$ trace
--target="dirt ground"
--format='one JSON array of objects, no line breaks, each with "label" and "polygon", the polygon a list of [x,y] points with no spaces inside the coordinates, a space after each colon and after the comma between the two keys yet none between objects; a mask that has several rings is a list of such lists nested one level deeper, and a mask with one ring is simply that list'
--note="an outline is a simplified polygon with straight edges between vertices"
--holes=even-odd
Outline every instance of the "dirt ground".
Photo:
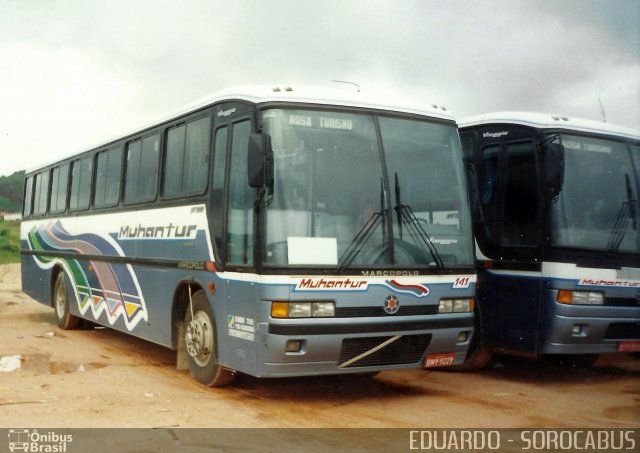
[{"label": "dirt ground", "polygon": [[37,303],[20,291],[19,265],[0,265],[0,428],[45,426],[51,428],[90,427],[184,427],[379,428],[468,428],[579,427],[636,428],[640,426],[640,359],[630,355],[602,356],[592,369],[556,368],[532,361],[509,359],[488,370],[472,374],[419,370],[384,372],[373,378],[359,378],[350,376],[262,380],[240,375],[230,387],[211,389],[194,382],[188,372],[175,370],[175,353],[164,348],[108,329],[61,331],[56,327],[53,309]]}]

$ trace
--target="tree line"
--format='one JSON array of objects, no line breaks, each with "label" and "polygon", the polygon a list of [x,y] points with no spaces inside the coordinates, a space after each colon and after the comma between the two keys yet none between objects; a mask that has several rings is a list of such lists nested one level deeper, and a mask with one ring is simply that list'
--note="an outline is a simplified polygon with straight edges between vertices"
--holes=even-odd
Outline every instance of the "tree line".
[{"label": "tree line", "polygon": [[15,212],[21,212],[23,200],[23,189],[25,173],[24,171],[18,171],[9,176],[0,176],[0,211]]}]

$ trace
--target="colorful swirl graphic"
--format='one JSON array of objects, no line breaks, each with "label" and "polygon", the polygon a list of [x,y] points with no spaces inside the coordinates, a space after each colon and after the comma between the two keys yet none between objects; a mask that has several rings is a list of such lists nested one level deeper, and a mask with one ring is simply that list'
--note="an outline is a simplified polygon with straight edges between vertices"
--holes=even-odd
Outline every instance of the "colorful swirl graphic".
[{"label": "colorful swirl graphic", "polygon": [[429,292],[428,287],[421,285],[415,284],[409,285],[400,283],[395,280],[386,280],[385,284],[396,292],[403,293],[411,294],[419,298],[428,296]]},{"label": "colorful swirl graphic", "polygon": [[[85,315],[90,308],[95,319],[105,312],[111,326],[120,316],[124,320],[127,330],[131,331],[141,320],[148,320],[148,315],[136,276],[130,265],[97,260],[81,260],[70,258],[34,255],[35,263],[43,269],[50,269],[56,264],[61,264],[70,277],[78,303],[80,312]],[[44,252],[72,253],[94,257],[117,257],[125,256],[117,245],[98,235],[89,233],[74,235],[67,232],[59,220],[35,227],[29,232],[28,241],[31,251]]]}]

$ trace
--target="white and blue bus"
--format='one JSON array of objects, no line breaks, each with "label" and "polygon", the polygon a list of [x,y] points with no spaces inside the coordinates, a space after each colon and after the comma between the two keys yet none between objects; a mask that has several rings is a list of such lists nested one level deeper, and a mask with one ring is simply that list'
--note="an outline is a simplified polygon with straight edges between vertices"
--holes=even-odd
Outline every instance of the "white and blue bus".
[{"label": "white and blue bus", "polygon": [[638,195],[640,188],[640,138],[637,132],[605,123],[546,114],[505,112],[468,118],[459,123],[465,160],[474,166],[478,202],[474,214],[474,233],[477,241],[478,275],[478,341],[471,348],[469,365],[484,366],[495,348],[546,356],[553,363],[590,364],[601,353],[640,351],[640,228],[638,214]]},{"label": "white and blue bus", "polygon": [[21,234],[23,290],[33,298],[54,308],[59,326],[68,330],[87,320],[178,350],[178,367],[189,368],[196,380],[211,386],[225,385],[237,371],[262,378],[344,373],[375,373],[382,370],[459,364],[464,360],[473,331],[475,273],[470,213],[457,126],[447,110],[437,105],[399,104],[337,89],[247,87],[227,90],[160,121],[76,155],[26,173],[24,215]]}]

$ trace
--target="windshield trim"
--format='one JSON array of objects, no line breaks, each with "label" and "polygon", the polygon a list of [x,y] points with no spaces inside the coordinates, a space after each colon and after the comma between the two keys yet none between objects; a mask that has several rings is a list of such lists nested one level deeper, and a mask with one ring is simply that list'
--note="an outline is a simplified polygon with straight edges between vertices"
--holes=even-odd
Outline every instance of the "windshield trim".
[{"label": "windshield trim", "polygon": [[[385,269],[402,270],[407,269],[423,271],[427,273],[446,273],[442,264],[437,263],[404,265],[394,263],[393,247],[396,240],[393,234],[392,215],[393,207],[390,199],[392,191],[388,179],[387,161],[380,128],[380,118],[386,118],[417,122],[435,126],[442,126],[457,129],[456,123],[446,119],[402,112],[356,107],[328,105],[274,102],[268,102],[259,105],[256,113],[259,132],[265,131],[264,120],[264,113],[272,109],[352,114],[370,117],[375,130],[375,135],[379,156],[379,163],[382,172],[381,179],[383,198],[379,220],[386,232],[388,242],[385,251],[388,256],[388,262],[380,265],[356,265],[349,263],[345,266],[341,256],[339,262],[335,266],[322,264],[301,265],[297,264],[293,265],[269,263],[266,259],[266,249],[262,253],[261,265],[266,269],[306,270],[311,269],[332,269],[336,272],[354,274],[358,275],[368,269],[373,269],[377,272]],[[473,246],[470,212],[468,214],[464,226],[460,225],[460,230],[455,240],[460,242],[463,248],[466,241]],[[458,264],[446,264],[452,271],[457,272],[461,269],[473,268],[474,255],[471,249],[465,262]],[[257,223],[261,233],[256,236],[263,242],[257,246],[261,248],[266,247],[266,214],[259,216],[263,219]],[[468,195],[465,185],[460,194],[460,205],[469,204]],[[462,173],[462,185],[466,184],[461,160],[459,171]],[[458,137],[458,150],[462,158],[462,151]],[[268,205],[266,209],[260,208],[259,211],[268,211]]]},{"label": "windshield trim", "polygon": [[[634,251],[626,249],[618,250],[619,245],[615,247],[611,247],[612,242],[619,242],[612,235],[617,231],[612,231],[609,239],[597,247],[586,244],[570,244],[556,242],[559,232],[554,224],[557,213],[553,203],[549,204],[548,210],[549,228],[548,255],[563,255],[568,251],[578,252],[585,255],[590,261],[599,256],[618,256],[622,259],[629,255],[636,255],[640,249],[640,221],[638,211],[639,205],[640,180],[638,180],[639,169],[634,167],[640,163],[640,157],[636,159],[632,154],[632,146],[640,147],[640,138],[635,138],[607,133],[595,133],[569,129],[543,129],[541,141],[545,142],[556,137],[562,145],[567,136],[598,140],[622,146],[627,151],[622,153],[627,159],[630,164],[628,172],[622,174],[623,180],[627,180],[627,189],[631,187],[631,199],[626,191],[623,203],[635,201],[635,207],[630,207],[629,212],[635,212],[636,236],[636,245],[638,249]],[[629,227],[623,230],[622,235],[634,230],[631,226],[633,219],[629,219]],[[565,159],[565,177],[567,174],[567,163]]]}]

